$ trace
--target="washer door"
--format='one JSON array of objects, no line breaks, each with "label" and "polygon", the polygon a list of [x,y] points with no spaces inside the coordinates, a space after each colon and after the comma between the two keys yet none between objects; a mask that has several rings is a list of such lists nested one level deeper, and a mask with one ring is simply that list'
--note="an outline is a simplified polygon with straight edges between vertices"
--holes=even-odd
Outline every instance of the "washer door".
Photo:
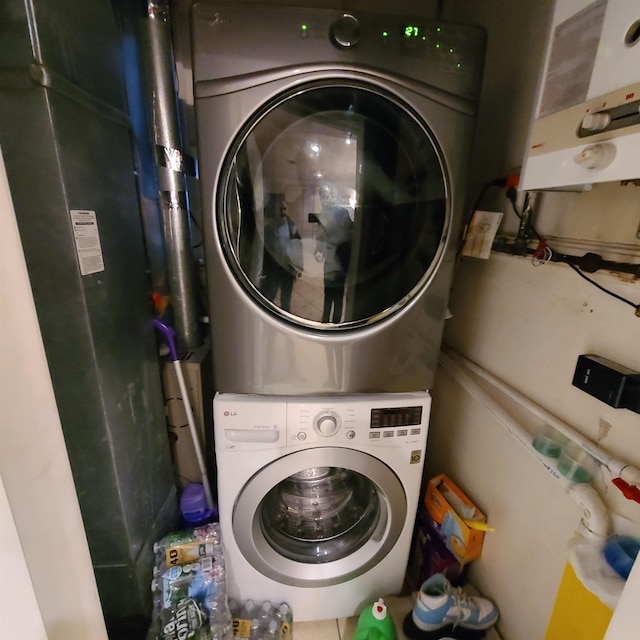
[{"label": "washer door", "polygon": [[432,132],[410,107],[392,94],[362,81],[314,81],[282,94],[254,114],[235,140],[224,162],[217,199],[217,225],[225,256],[238,281],[258,303],[290,322],[324,331],[354,328],[379,321],[407,305],[428,283],[441,260],[451,226],[444,163]]},{"label": "washer door", "polygon": [[379,562],[391,551],[403,530],[407,513],[407,501],[401,482],[392,470],[379,460],[365,453],[347,449],[326,447],[297,452],[278,459],[253,476],[241,492],[234,507],[233,520],[234,538],[246,560],[257,570],[267,577],[293,586],[314,587],[336,584],[360,575]]}]

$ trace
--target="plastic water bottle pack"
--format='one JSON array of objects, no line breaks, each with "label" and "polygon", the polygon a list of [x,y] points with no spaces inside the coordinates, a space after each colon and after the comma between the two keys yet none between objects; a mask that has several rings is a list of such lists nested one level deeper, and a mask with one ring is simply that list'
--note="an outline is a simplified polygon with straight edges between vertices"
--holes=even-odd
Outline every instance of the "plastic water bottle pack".
[{"label": "plastic water bottle pack", "polygon": [[287,603],[274,604],[269,601],[265,601],[259,604],[250,599],[243,602],[232,600],[228,601],[233,621],[233,635],[236,640],[292,640],[293,611]]},{"label": "plastic water bottle pack", "polygon": [[183,638],[192,638],[196,640],[232,640],[233,636],[230,612],[227,599],[225,566],[218,522],[169,534],[154,544],[155,563],[153,580],[151,585],[153,600],[152,622],[146,640],[177,640]]}]

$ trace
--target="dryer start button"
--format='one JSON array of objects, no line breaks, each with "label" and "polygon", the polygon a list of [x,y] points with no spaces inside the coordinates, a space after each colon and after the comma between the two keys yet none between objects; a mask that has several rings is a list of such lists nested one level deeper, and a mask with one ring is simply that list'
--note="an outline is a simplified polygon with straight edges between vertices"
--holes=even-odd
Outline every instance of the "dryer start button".
[{"label": "dryer start button", "polygon": [[331,411],[327,411],[317,415],[314,421],[314,428],[318,434],[324,437],[329,437],[334,435],[340,429],[340,420],[339,415]]},{"label": "dryer start button", "polygon": [[330,36],[334,44],[341,48],[349,48],[357,44],[360,39],[361,33],[361,27],[359,21],[353,16],[349,14],[344,14],[341,18],[337,19],[330,27]]}]

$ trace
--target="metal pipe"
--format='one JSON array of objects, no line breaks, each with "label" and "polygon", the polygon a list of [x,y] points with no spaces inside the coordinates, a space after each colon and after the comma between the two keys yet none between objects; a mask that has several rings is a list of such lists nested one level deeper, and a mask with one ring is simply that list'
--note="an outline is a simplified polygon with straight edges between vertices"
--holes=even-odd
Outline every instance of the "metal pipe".
[{"label": "metal pipe", "polygon": [[190,213],[185,173],[193,164],[183,155],[172,41],[167,0],[147,0],[147,14],[148,72],[150,76],[151,103],[156,153],[156,162],[167,257],[167,269],[168,287],[174,314],[175,329],[181,349],[191,349],[201,345],[201,335],[198,317],[198,306],[195,263],[191,245]]}]

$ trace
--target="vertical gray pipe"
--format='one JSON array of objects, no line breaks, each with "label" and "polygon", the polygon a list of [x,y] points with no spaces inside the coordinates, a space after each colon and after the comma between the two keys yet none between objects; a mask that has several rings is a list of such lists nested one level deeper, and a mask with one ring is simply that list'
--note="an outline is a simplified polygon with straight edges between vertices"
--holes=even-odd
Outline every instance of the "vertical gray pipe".
[{"label": "vertical gray pipe", "polygon": [[201,344],[201,336],[198,318],[198,300],[196,286],[196,272],[191,243],[189,204],[185,172],[195,173],[194,169],[195,163],[183,154],[171,33],[168,0],[147,0],[148,70],[152,104],[153,132],[155,140],[156,160],[167,257],[167,273],[169,293],[171,298],[178,344],[181,349],[193,349]]}]

